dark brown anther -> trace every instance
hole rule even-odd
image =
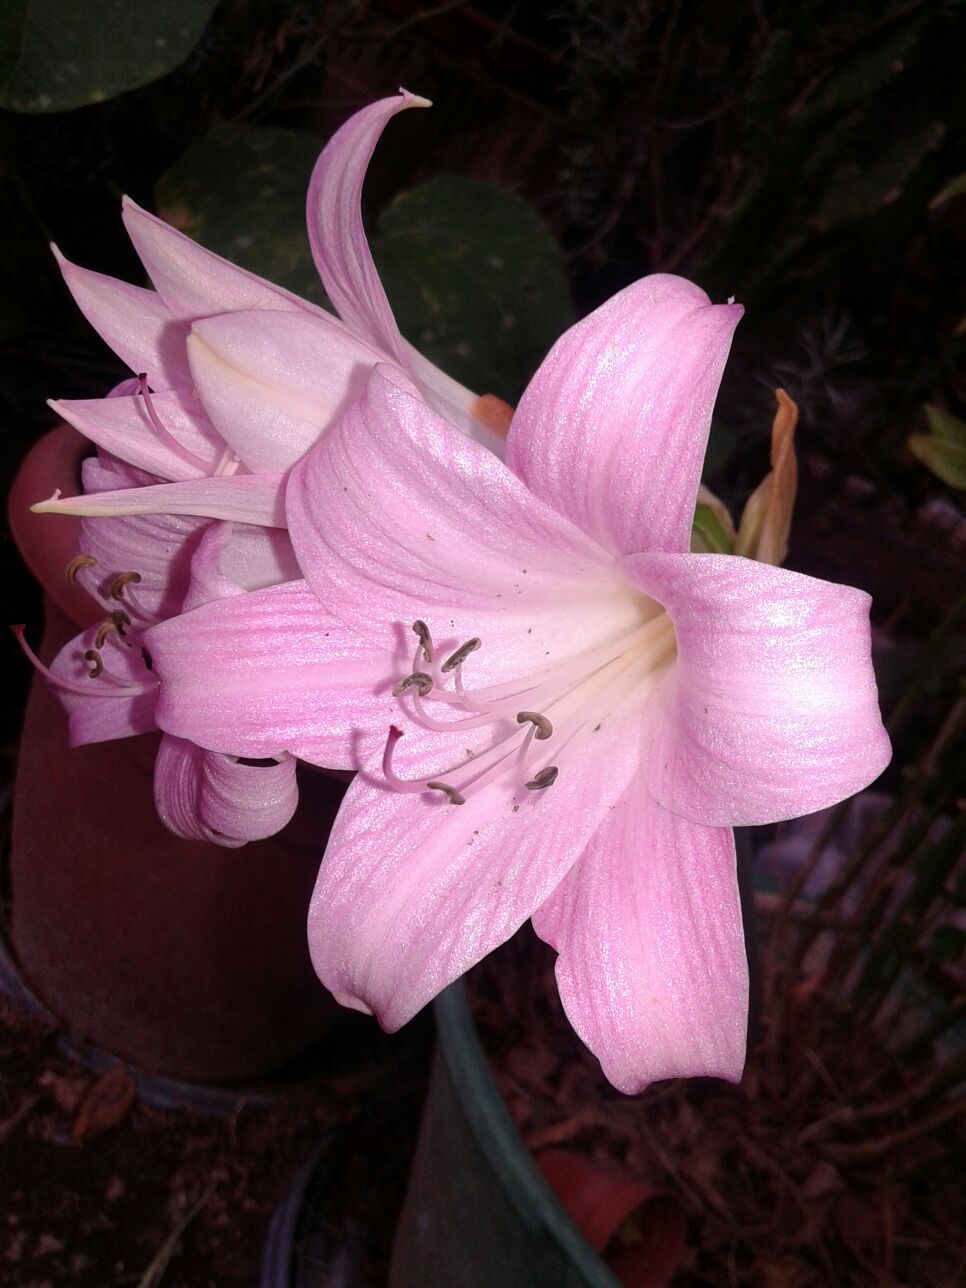
[[[113,610],[109,616],[117,629],[119,634],[123,637],[126,633],[126,629],[131,623],[131,619],[129,615],[121,610]]]
[[[535,727],[534,738],[541,741],[549,739],[553,733],[553,726],[549,719],[540,713],[529,711],[519,711],[516,716],[517,723],[521,724],[529,722]]]
[[[145,666],[148,671],[153,671],[153,659],[147,648],[141,646],[140,653]]]
[[[110,597],[115,600],[121,600],[126,586],[132,583],[136,585],[142,580],[140,574],[134,571],[126,571],[118,574],[111,583],[109,590]]]
[[[438,780],[427,781],[427,788],[439,791],[447,796],[451,804],[456,805],[461,805],[465,804],[465,799],[459,791],[450,785]]]
[[[472,653],[481,648],[481,641],[478,637],[474,637],[464,643],[442,663],[441,669],[442,673],[448,673],[456,669]]]
[[[412,629],[419,641],[422,651],[424,660],[428,663],[431,663],[433,659],[433,644],[430,631],[426,623],[421,620],[415,620],[412,625]]]
[[[551,786],[556,780],[559,772],[557,766],[547,766],[536,774],[534,778],[524,784],[528,790],[540,790]]]
[[[102,649],[109,634],[114,631],[118,630],[117,625],[110,617],[101,623],[97,629],[94,636],[94,645],[97,650]]]
[[[426,697],[433,688],[433,681],[431,676],[423,672],[416,672],[402,679],[393,687],[392,694],[397,697],[414,689],[420,697]]]
[[[92,648],[85,651],[83,655],[84,659],[92,664],[88,674],[90,678],[96,678],[101,675],[104,670],[103,662],[100,654],[96,649]]]
[[[65,580],[70,584],[74,584],[78,573],[85,568],[92,568],[97,566],[98,562],[94,557],[88,554],[78,554],[71,559],[67,564],[64,571]]]

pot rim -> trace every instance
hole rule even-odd
[[[464,979],[460,978],[439,994],[434,1003],[439,1049],[449,1075],[451,1086],[487,1162],[514,1205],[524,1213],[531,1213],[531,1224],[543,1226],[583,1278],[587,1288],[620,1288],[620,1284],[579,1230],[545,1180],[520,1135],[493,1078],[469,1010]]]

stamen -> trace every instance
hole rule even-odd
[[[131,625],[131,619],[129,615],[122,610],[113,610],[109,616],[116,627],[119,635],[124,636],[126,632],[126,628]]]
[[[98,678],[104,671],[103,659],[97,649],[92,648],[85,651],[83,655],[85,660],[93,664],[88,674],[90,678]]]
[[[517,722],[521,724],[529,722],[534,726],[534,736],[536,740],[547,740],[553,735],[553,725],[547,717],[537,712],[522,710],[517,713],[516,718]]]
[[[473,637],[462,645],[442,663],[441,669],[442,673],[449,673],[461,665],[467,657],[481,647],[481,640],[477,637]]]
[[[537,773],[532,780],[526,782],[525,786],[529,790],[540,790],[551,786],[557,779],[559,771],[557,767],[552,765],[546,767]]]
[[[433,688],[433,681],[431,676],[424,672],[415,672],[396,683],[392,690],[392,695],[397,697],[407,692],[415,690],[419,696],[427,696]]]
[[[122,693],[135,694],[151,692],[157,688],[156,681],[142,684],[123,684],[108,672],[104,672],[105,679],[114,679],[119,686],[108,694],[98,686],[92,686],[66,678],[55,673],[42,663],[25,639],[25,628],[22,624],[10,627],[25,655],[36,670],[58,689],[88,698],[95,696],[118,696]],[[83,655],[87,661],[93,660],[88,656],[95,651],[90,650]]]
[[[210,467],[207,463],[188,449],[182,446],[164,425],[154,407],[148,388],[147,373],[142,373],[137,376],[138,383],[150,424],[166,446],[181,459],[204,475],[208,475]]]
[[[136,585],[140,583],[142,579],[140,574],[134,571],[126,571],[118,574],[111,583],[109,589],[109,596],[116,601],[123,599],[125,587],[132,583]]]
[[[457,789],[444,782],[436,780],[431,780],[426,782],[425,786],[427,788],[439,791],[443,793],[448,797],[451,804],[456,805],[461,805],[465,804],[465,798]]]
[[[78,554],[71,559],[66,565],[64,575],[66,581],[70,584],[74,584],[80,571],[86,568],[93,568],[98,566],[98,562],[94,557],[89,554]]]
[[[94,642],[95,648],[99,650],[103,647],[108,635],[112,632],[119,631],[117,623],[112,618],[108,618],[99,625],[94,637]]]
[[[148,671],[153,671],[153,659],[150,653],[146,647],[142,646],[140,650],[143,663]]]
[[[412,625],[412,629],[419,641],[425,662],[431,664],[433,660],[433,646],[432,637],[429,628],[425,622],[421,620],[416,620]]]

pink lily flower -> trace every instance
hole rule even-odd
[[[344,321],[213,254],[126,199],[122,208],[125,225],[155,289],[143,289],[73,265],[56,252],[67,284],[84,315],[137,376],[101,399],[53,401],[53,409],[97,445],[99,455],[83,466],[84,496],[40,502],[34,510],[84,515],[73,574],[105,610],[105,620],[68,644],[46,673],[69,711],[71,744],[123,737],[153,729],[156,681],[144,668],[140,639],[149,626],[201,601],[189,581],[200,544],[218,548],[219,576],[201,579],[220,596],[286,582],[299,575],[285,528],[282,487],[286,472],[360,393],[376,363],[397,363],[417,381],[422,394],[455,424],[496,449],[503,444],[479,419],[490,407],[425,360],[401,338],[372,261],[361,220],[361,190],[369,160],[384,127],[397,112],[427,102],[403,91],[351,117],[323,150],[310,181],[307,205],[309,239],[320,274]],[[287,822],[296,802],[294,760],[280,750],[277,765],[242,765],[219,748],[207,749],[167,736],[156,763],[156,801],[163,820],[178,834],[233,844],[271,834]],[[205,536],[212,520],[228,520],[211,540]]]
[[[110,399],[52,401],[54,410],[112,456],[156,476],[159,481],[99,495],[41,502],[35,510],[89,515],[182,514],[284,528],[282,493],[284,475],[362,392],[374,365],[390,362],[409,374],[428,403],[465,432],[497,450],[503,445],[486,423],[489,405],[439,370],[402,339],[372,260],[361,219],[361,192],[368,163],[384,128],[397,112],[429,103],[402,90],[356,113],[327,143],[313,171],[307,197],[307,226],[312,253],[326,292],[343,319],[228,262],[124,198],[122,219],[155,289],[140,288],[72,264],[55,250],[66,282],[85,317],[139,378],[137,388]]]
[[[433,414],[398,370],[379,368],[365,394],[293,470],[286,493],[289,530],[306,580],[209,605],[147,633],[161,683],[158,722],[177,735],[254,756],[281,747],[310,760],[353,749],[364,769],[351,784],[322,863],[308,923],[316,971],[336,997],[394,1029],[531,917],[536,931],[558,951],[557,980],[567,1015],[616,1088],[632,1093],[658,1078],[703,1074],[738,1080],[744,1060],[748,984],[731,829],[816,811],[870,783],[890,759],[871,667],[867,594],[739,557],[689,553],[689,537],[712,408],[740,306],[710,304],[702,290],[678,278],[656,275],[626,289],[560,338],[527,389],[509,429],[506,464]]]

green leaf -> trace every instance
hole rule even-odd
[[[907,441],[910,451],[939,478],[948,485],[958,490],[966,490],[966,445],[953,444],[925,434],[913,434]]]
[[[373,240],[374,258],[402,332],[418,349],[453,377],[480,393],[492,393],[514,402],[552,343],[571,324],[572,316],[563,263],[557,244],[531,208],[521,199],[485,182],[444,174],[398,197],[383,213]]]
[[[936,208],[954,198],[966,194],[966,172],[963,172],[947,184],[943,188],[929,203],[930,209]]]
[[[218,0],[0,0],[0,107],[30,113],[62,111],[100,102],[158,79],[183,63],[199,40]]]
[[[322,145],[312,134],[273,128],[220,126],[191,147],[161,179],[156,190],[158,215],[210,249],[245,268],[318,304],[326,301],[310,252],[305,223],[305,199],[310,173]]]
[[[926,412],[929,430],[927,434],[913,434],[907,440],[908,449],[941,480],[956,489],[966,490],[966,422],[933,405],[926,405]]]
[[[720,520],[711,507],[703,503],[697,503],[692,528],[692,535],[690,548],[692,552],[733,554],[733,544]]]
[[[930,435],[943,442],[966,449],[966,423],[951,414],[932,404],[927,404],[925,408]]]

